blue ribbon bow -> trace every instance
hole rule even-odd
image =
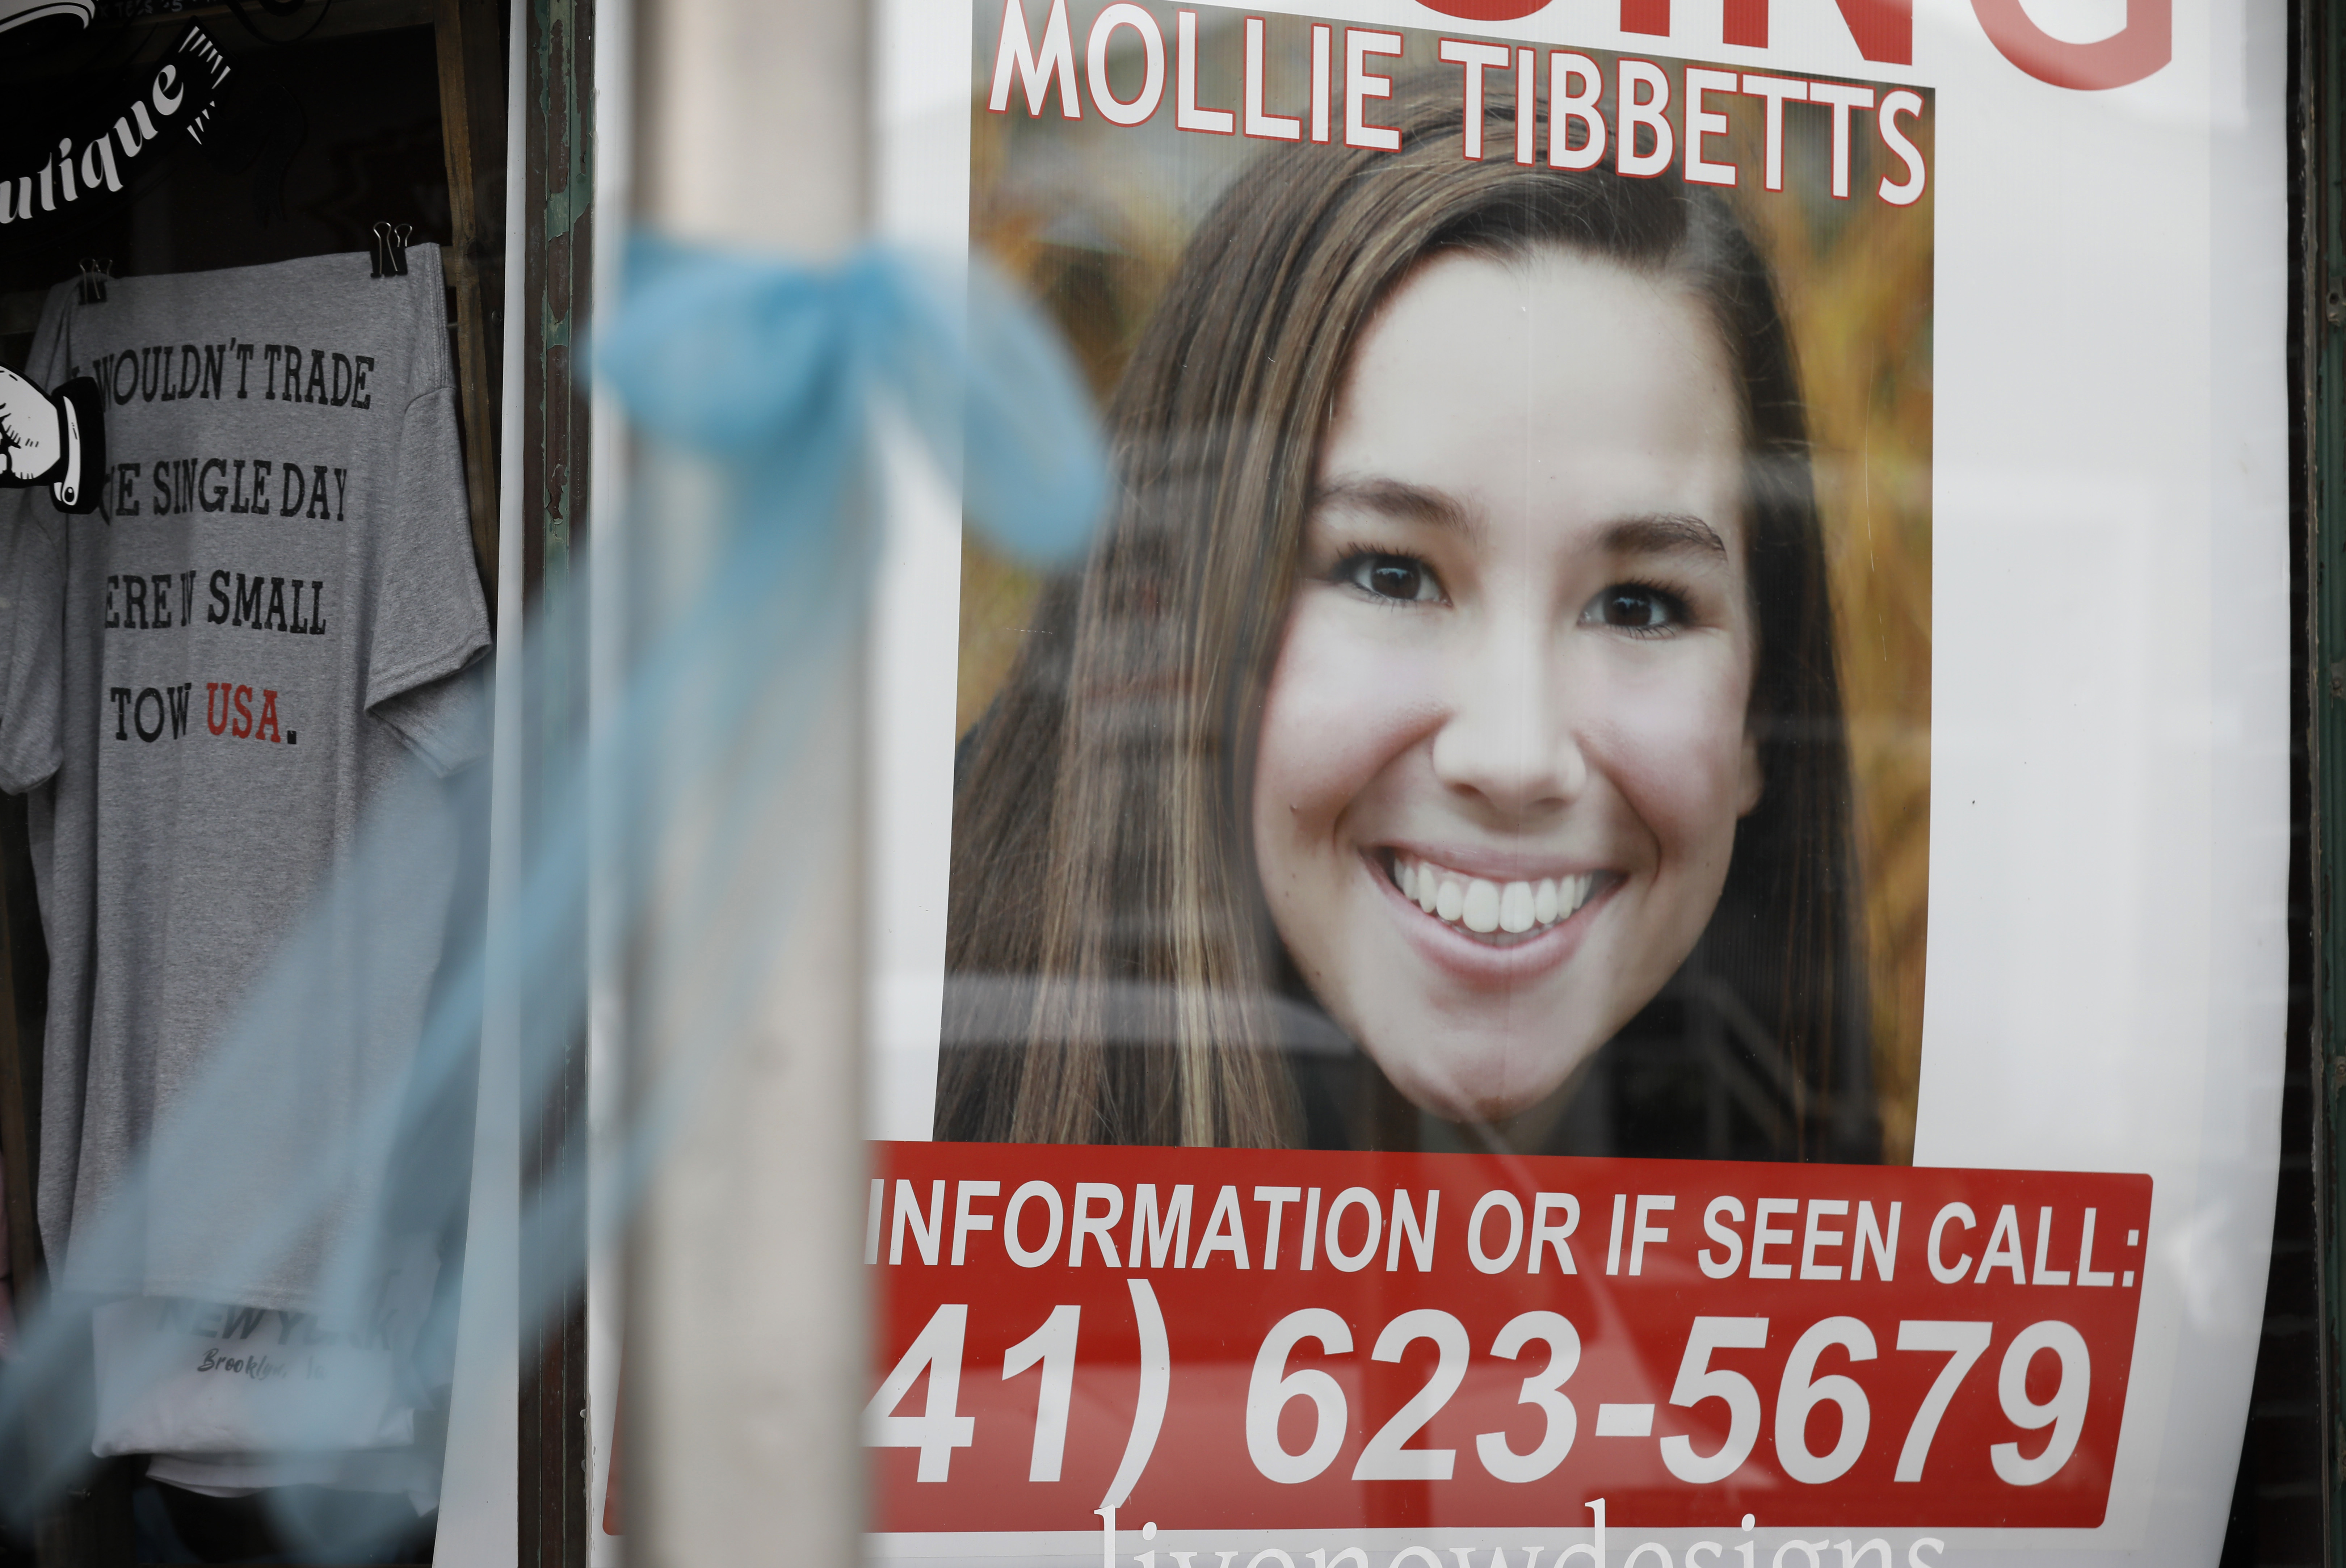
[[[842,524],[841,494],[852,469],[869,456],[874,397],[893,401],[949,477],[958,477],[965,511],[1006,554],[1036,564],[1063,563],[1082,550],[1109,491],[1105,453],[1086,386],[1054,328],[982,266],[972,266],[964,309],[956,310],[935,279],[898,251],[870,246],[834,268],[818,268],[638,238],[631,247],[624,305],[594,354],[594,364],[642,430],[717,462],[734,475],[739,520],[799,528]]]

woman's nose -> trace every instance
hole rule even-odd
[[[1443,785],[1477,797],[1491,809],[1515,818],[1558,809],[1575,799],[1587,786],[1588,764],[1578,740],[1556,651],[1544,627],[1493,628],[1453,670],[1445,718],[1433,740],[1432,763]]]

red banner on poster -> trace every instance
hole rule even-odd
[[[1097,1530],[1102,1505],[1165,1528],[1585,1525],[1601,1498],[1615,1526],[1717,1525],[1749,1511],[1769,1525],[2092,1527],[2103,1521],[2130,1369],[2152,1189],[2147,1176],[1504,1156],[900,1143],[878,1145],[866,1240],[882,1308],[868,1430],[883,1531]]]

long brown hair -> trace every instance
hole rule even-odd
[[[965,745],[954,818],[945,1042],[935,1125],[941,1138],[1276,1146],[1300,1135],[1286,1050],[1313,1026],[1261,900],[1247,829],[1256,726],[1295,577],[1317,463],[1355,341],[1379,305],[1429,254],[1459,249],[1503,256],[1557,246],[1681,285],[1709,310],[1738,375],[1747,431],[1749,562],[1759,647],[1750,713],[1766,777],[1760,806],[1740,823],[1725,894],[1677,989],[1745,1023],[1780,1086],[1787,1154],[1861,1156],[1871,1122],[1862,978],[1851,910],[1850,781],[1825,565],[1797,370],[1768,267],[1725,201],[1669,174],[1649,179],[1464,159],[1455,79],[1396,91],[1397,152],[1293,145],[1267,154],[1230,188],[1195,234],[1137,348],[1110,409],[1120,500],[1084,570],[1045,589],[1022,657]],[[1512,100],[1491,95],[1485,145],[1512,148]]]

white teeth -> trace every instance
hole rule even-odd
[[[1430,863],[1408,860],[1396,854],[1392,863],[1392,879],[1402,894],[1430,914],[1483,935],[1501,932],[1517,935],[1552,925],[1576,913],[1594,893],[1596,874],[1501,883],[1451,872]]]

